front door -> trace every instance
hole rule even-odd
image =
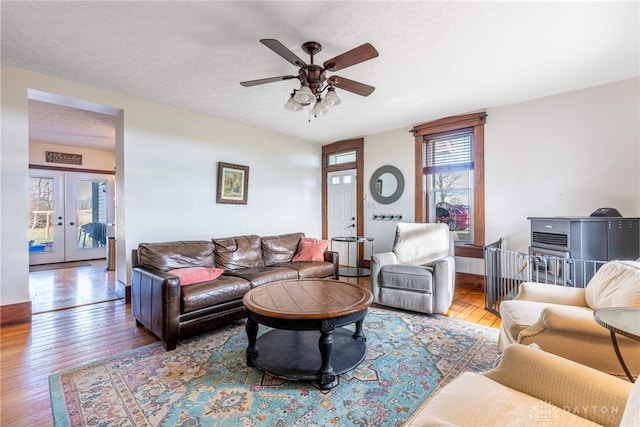
[[[63,171],[30,169],[29,231],[29,265],[106,258],[107,236],[113,234],[112,228],[114,221],[114,178],[110,175]]]
[[[355,169],[332,172],[327,174],[327,219],[328,237],[353,236],[357,235],[356,208],[356,203],[357,191],[356,182],[357,178]],[[339,242],[332,242],[331,246],[332,250],[339,252],[340,264],[356,267],[357,262],[357,244],[350,248],[348,247],[349,243]]]

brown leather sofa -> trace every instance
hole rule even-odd
[[[325,251],[323,261],[310,261],[296,262],[292,261],[303,233],[292,233],[275,236],[262,237],[255,235],[249,235],[215,239],[211,241],[200,240],[151,243],[142,243],[132,251],[132,313],[138,326],[145,326],[162,340],[166,350],[174,350],[180,338],[206,331],[245,317],[245,311],[242,301],[244,294],[254,287],[280,280],[303,278],[338,278],[339,261],[337,252]],[[166,272],[185,267],[204,267],[225,269],[221,276],[213,280],[181,286],[180,278]]]

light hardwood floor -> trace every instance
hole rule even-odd
[[[118,300],[115,290],[115,271],[107,271],[105,259],[85,261],[89,266],[76,268],[63,268],[29,272],[29,291],[32,304],[32,313],[39,313],[100,302]]]
[[[157,338],[143,328],[137,328],[130,312],[130,306],[118,300],[35,314],[29,324],[6,326],[0,329],[0,426],[53,426],[49,393],[48,376],[57,371],[73,368],[91,361],[155,342]],[[492,327],[499,327],[499,318],[484,309],[484,297],[481,291],[459,288],[456,292],[449,316]],[[343,278],[347,281],[356,281],[364,286],[368,286],[368,278]],[[96,274],[102,277],[104,273],[104,265],[96,265]],[[89,274],[89,267],[83,267],[85,276]],[[65,277],[75,277],[70,273]]]

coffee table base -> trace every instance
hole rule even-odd
[[[332,333],[333,345],[330,363],[334,374],[325,375],[321,374],[322,359],[319,348],[320,332],[313,330],[296,331],[279,329],[274,329],[264,334],[257,339],[258,354],[251,357],[251,362],[260,369],[276,377],[292,380],[304,380],[308,381],[317,380],[321,389],[326,390],[333,388],[336,375],[352,370],[362,362],[366,355],[366,339],[362,338],[354,338],[354,331],[344,328],[337,328]]]

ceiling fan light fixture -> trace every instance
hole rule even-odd
[[[323,99],[318,99],[318,100],[314,105],[311,110],[311,114],[315,117],[318,117],[328,113],[328,109],[324,104],[322,100]]]
[[[335,72],[369,60],[378,57],[378,52],[370,43],[366,43],[325,61],[321,64],[314,64],[314,57],[322,51],[322,46],[319,42],[310,41],[302,44],[302,50],[310,56],[309,64],[299,57],[279,41],[275,39],[261,39],[260,42],[291,64],[298,68],[297,73],[240,82],[243,87],[248,87],[287,80],[297,79],[300,84],[299,89],[294,89],[283,108],[288,111],[299,111],[308,106],[309,119],[312,113],[315,117],[327,114],[329,109],[340,104],[341,100],[336,93],[335,88],[348,91],[364,97],[371,95],[375,87],[346,78],[334,75],[327,77],[327,72]],[[323,99],[321,94],[326,91]]]
[[[292,94],[289,99],[284,105],[284,109],[291,112],[300,111],[304,108],[303,107],[300,103],[296,102],[294,98],[294,94]]]
[[[326,95],[323,101],[323,105],[330,107],[336,106],[340,104],[341,100],[338,96],[333,87],[329,87]]]
[[[311,103],[315,99],[315,95],[312,92],[308,86],[302,85],[298,91],[297,91],[293,97],[295,101],[299,103],[300,104],[307,104]]]

